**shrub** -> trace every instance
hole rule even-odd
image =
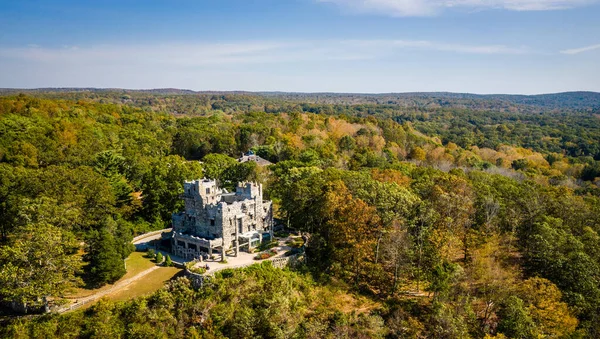
[[[172,261],[169,255],[167,255],[165,259],[165,266],[168,267],[172,266]]]
[[[293,248],[299,248],[303,246],[304,244],[304,240],[301,238],[296,238],[289,240],[285,243],[289,246]]]
[[[145,257],[152,259],[154,259],[156,256],[156,254],[154,250],[152,249],[148,249],[146,254]]]
[[[287,238],[290,234],[291,233],[283,231],[279,231],[275,233],[275,237],[283,238]]]
[[[278,241],[276,240],[271,240],[267,241],[264,241],[257,247],[259,251],[263,251],[278,246]]]
[[[276,250],[272,249],[270,251],[258,253],[254,258],[256,260],[262,260],[267,259],[275,255],[277,255],[278,252]]]
[[[190,270],[200,261],[196,259],[195,259],[191,261],[189,261],[184,263],[184,266],[189,270]]]
[[[191,267],[193,268],[188,268],[189,271],[193,273],[200,274],[205,274],[206,272],[206,268],[204,267]]]
[[[155,259],[156,263],[160,264],[161,263],[163,262],[163,256],[161,252],[158,252],[156,255]]]

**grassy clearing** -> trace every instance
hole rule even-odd
[[[130,278],[138,274],[143,271],[155,266],[155,263],[149,259],[144,257],[145,253],[141,252],[134,252],[125,260],[127,272],[119,281]],[[77,299],[86,297],[111,288],[114,285],[107,285],[96,289],[76,288],[73,292],[66,296],[66,298],[71,299]]]
[[[133,252],[125,261],[127,272],[121,279],[127,279],[136,275],[143,271],[144,271],[156,265],[148,258],[144,257],[146,253],[144,252]]]
[[[116,292],[107,295],[106,298],[117,301],[127,300],[149,294],[159,289],[169,280],[182,270],[174,267],[160,267],[160,268],[146,275],[140,279],[123,288]]]

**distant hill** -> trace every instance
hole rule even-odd
[[[385,93],[376,94],[354,93],[325,93],[275,92],[221,91],[198,91],[170,88],[136,90],[112,88],[40,88],[38,89],[0,89],[0,95],[13,95],[17,93],[26,93],[34,95],[46,95],[55,97],[76,98],[88,98],[93,94],[118,96],[123,95],[146,96],[150,95],[165,96],[184,96],[188,95],[201,96],[225,96],[238,95],[270,99],[310,103],[351,105],[364,104],[373,104],[396,105],[403,107],[433,108],[440,107],[461,108],[479,110],[512,111],[533,112],[564,109],[575,110],[595,110],[600,109],[600,93],[584,91],[534,95],[522,95],[494,94],[486,95],[466,93],[431,92]]]
[[[594,92],[563,92],[563,93],[532,95],[494,95],[484,96],[502,100],[506,100],[516,104],[521,104],[553,108],[566,107],[578,109],[587,108],[600,108],[600,93]]]
[[[273,92],[264,92],[259,94],[272,97],[281,97],[289,99],[302,99],[319,98],[323,101],[331,100],[335,101],[336,99],[345,103],[360,101],[371,102],[381,104],[399,104],[404,101],[414,99],[437,101],[442,105],[447,104],[454,104],[465,103],[470,100],[477,101],[483,101],[504,102],[516,105],[523,105],[541,107],[551,109],[565,108],[574,109],[595,109],[600,108],[600,93],[594,92],[578,91],[580,92],[568,92],[548,94],[530,95],[493,94],[487,95],[464,93],[440,92],[418,92],[396,93],[367,94],[353,93],[295,93]]]

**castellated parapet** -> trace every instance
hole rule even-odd
[[[222,254],[229,249],[235,249],[235,255],[241,250],[248,250],[258,245],[264,236],[273,237],[272,201],[263,201],[263,194],[262,185],[248,182],[238,183],[235,192],[229,192],[218,187],[214,180],[202,179],[184,182],[184,192],[182,197],[185,201],[185,210],[172,216],[173,229],[172,246],[174,254],[187,259],[198,258],[204,253],[211,255],[216,251]]]

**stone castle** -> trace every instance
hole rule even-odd
[[[184,190],[185,210],[172,216],[173,231],[172,236],[172,253],[186,259],[199,258],[205,253],[211,255],[216,251],[223,256],[227,250],[234,249],[236,257],[240,249],[247,250],[259,245],[265,235],[273,239],[273,228],[272,205],[271,201],[263,201],[263,194],[262,185],[253,183],[238,183],[235,192],[229,192],[218,187],[214,180],[202,179],[184,183]]]

